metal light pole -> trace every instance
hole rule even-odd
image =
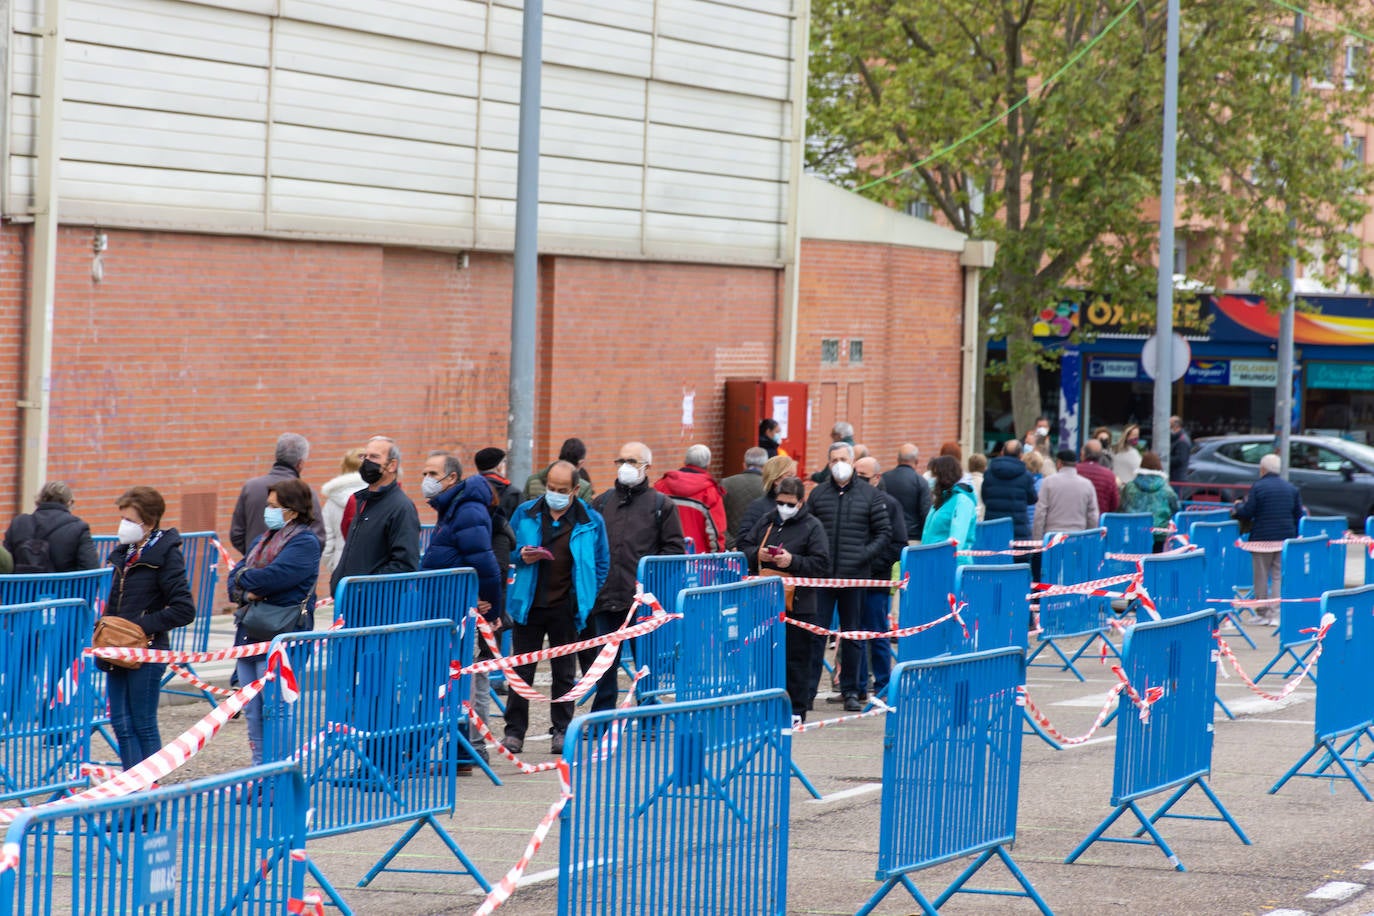
[[[1167,0],[1166,50],[1163,123],[1162,167],[1157,292],[1156,351],[1158,355],[1154,383],[1152,444],[1162,463],[1166,477],[1169,473],[1169,420],[1172,405],[1173,273],[1175,238],[1175,206],[1180,0]]]
[[[520,99],[519,108],[517,178],[511,324],[507,473],[514,486],[522,487],[532,470],[537,309],[538,259],[539,130],[540,126],[543,0],[525,0],[523,18]]]
[[[1284,278],[1287,289],[1287,301],[1280,317],[1277,350],[1277,377],[1275,393],[1275,429],[1281,465],[1280,477],[1288,479],[1293,405],[1292,399],[1294,359],[1294,321],[1296,294],[1296,257],[1290,254],[1285,263]],[[1290,97],[1296,102],[1300,92],[1301,78],[1295,65],[1291,78]],[[1302,13],[1295,13],[1294,38],[1295,43],[1304,30],[1304,18]],[[1290,215],[1288,226],[1290,244],[1296,236],[1296,220]]]

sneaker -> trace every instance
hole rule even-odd
[[[844,711],[849,712],[862,712],[863,706],[857,695],[848,695],[843,698]]]
[[[551,753],[554,755],[561,755],[564,749],[565,735],[564,731],[552,731]]]
[[[523,737],[514,735],[508,735],[503,738],[502,744],[511,754],[519,755],[523,750],[524,743]]]

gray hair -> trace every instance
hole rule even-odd
[[[837,421],[832,428],[832,438],[841,439],[851,439],[854,435],[854,429],[852,425],[845,421]]]
[[[308,458],[310,448],[308,440],[304,436],[294,433],[283,433],[278,438],[275,449],[275,462],[289,466],[294,468]]]
[[[1261,474],[1278,474],[1281,470],[1281,460],[1279,455],[1275,453],[1270,453],[1262,456],[1259,462],[1259,466]]]
[[[35,500],[36,504],[48,502],[59,502],[66,506],[70,506],[74,499],[73,491],[68,484],[62,481],[52,481],[44,484]]]
[[[382,435],[375,435],[369,438],[368,442],[377,441],[383,441],[389,444],[388,456],[388,461],[394,460],[399,463],[401,458],[401,453],[393,438]]]
[[[827,453],[827,458],[836,451],[842,449],[848,452],[849,456],[852,462],[854,455],[854,451],[852,446],[847,443],[840,441],[836,441],[831,444]]]
[[[919,448],[913,444],[906,444],[899,448],[897,455],[897,460],[899,464],[909,464],[914,465],[917,461],[919,457]]]
[[[685,465],[703,468],[709,468],[712,456],[711,451],[708,446],[698,443],[690,446],[686,451],[684,461]]]
[[[754,468],[761,469],[766,463],[768,459],[768,454],[763,448],[757,447],[751,447],[744,452],[744,466],[747,468]]]
[[[440,456],[444,457],[444,476],[454,475],[457,478],[462,479],[462,467],[460,459],[455,455],[450,452],[443,450],[434,450],[429,453],[427,457],[435,457]]]

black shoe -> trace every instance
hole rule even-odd
[[[554,755],[562,755],[564,749],[565,735],[564,731],[552,731],[551,753]]]
[[[845,702],[846,698],[837,694],[829,697],[825,698],[824,702],[828,704],[839,704]]]
[[[506,735],[501,744],[512,754],[519,755],[523,750],[524,741],[523,737],[512,735]]]
[[[858,695],[848,695],[843,698],[844,711],[849,712],[859,712],[863,710],[863,705],[860,701]]]
[[[859,691],[858,698],[860,702],[867,702],[869,698],[869,695],[867,691]]]

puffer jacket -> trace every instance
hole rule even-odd
[[[961,547],[972,545],[976,526],[976,503],[971,489],[962,482],[955,485],[952,491],[943,503],[933,508],[927,517],[921,541],[925,545],[942,543],[952,539]],[[967,565],[972,563],[972,556],[957,556],[956,564]]]
[[[1010,518],[1013,522],[1013,537],[1020,540],[1029,539],[1031,535],[1031,525],[1028,507],[1038,502],[1033,478],[1025,464],[1019,458],[1003,455],[992,459],[984,476],[980,495],[985,506],[984,520]]]
[[[151,648],[170,649],[168,631],[190,624],[195,619],[196,609],[188,581],[179,532],[174,528],[157,530],[131,566],[125,566],[133,545],[116,545],[107,563],[114,568],[113,584],[105,612],[138,623],[152,639]]]
[[[1155,529],[1168,527],[1173,514],[1179,510],[1179,499],[1161,471],[1141,468],[1137,470],[1135,476],[1123,486],[1119,508],[1122,513],[1151,513]],[[1155,541],[1162,542],[1167,535],[1160,532],[1155,534]]]
[[[775,508],[758,520],[750,531],[742,534],[737,542],[737,549],[744,553],[749,562],[751,571],[757,573],[760,566],[779,569],[766,559],[760,563],[759,548],[770,545],[785,548],[792,556],[791,566],[778,570],[788,576],[807,577],[827,577],[831,571],[828,541],[823,527],[804,504],[792,519],[783,522]],[[794,591],[793,606],[788,616],[805,620],[814,620],[818,617],[816,589],[798,588]]]
[[[889,549],[892,527],[885,503],[875,488],[865,481],[856,477],[845,487],[839,487],[832,478],[817,486],[808,497],[807,506],[826,531],[834,576],[868,578],[876,561]]]
[[[493,605],[486,617],[493,620],[498,619],[503,609],[502,568],[493,550],[492,531],[492,509],[496,499],[492,486],[483,476],[473,475],[442,491],[428,501],[439,516],[430,544],[421,558],[420,569],[446,569],[469,567],[477,573],[479,597]]]
[[[677,504],[684,536],[692,538],[695,552],[710,553],[724,550],[727,521],[724,505],[724,489],[705,469],[686,466],[680,469],[668,472],[654,484],[654,488],[669,497]]]
[[[1265,474],[1252,486],[1244,503],[1233,510],[1234,517],[1250,521],[1250,540],[1255,542],[1266,541],[1280,541],[1298,536],[1298,521],[1303,513],[1300,493],[1294,485],[1274,474]]]

